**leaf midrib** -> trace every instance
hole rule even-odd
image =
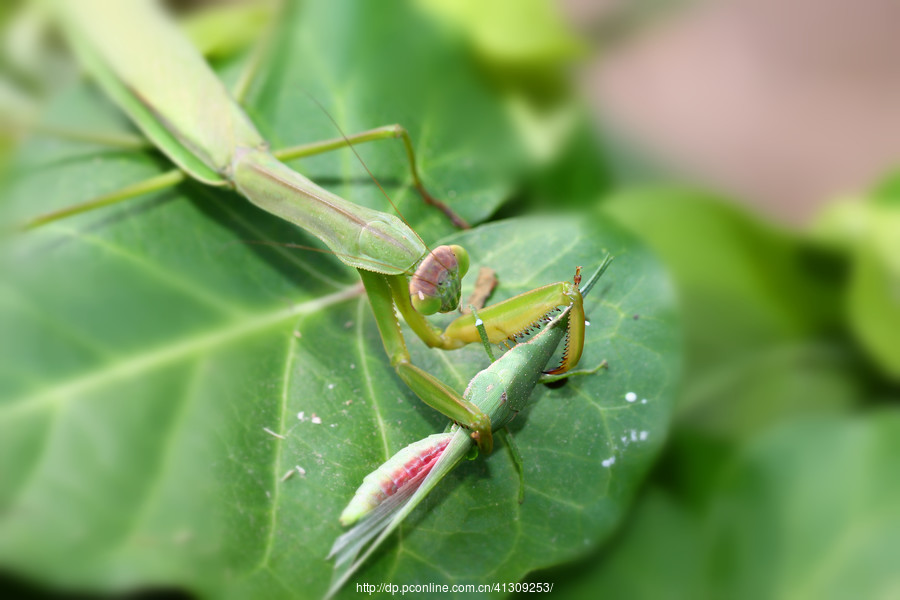
[[[0,418],[7,418],[42,408],[61,405],[76,398],[79,394],[123,377],[139,375],[171,363],[179,359],[230,343],[237,339],[265,330],[297,316],[311,314],[362,294],[362,285],[355,284],[328,295],[277,310],[260,314],[227,327],[169,343],[157,348],[128,357],[99,370],[67,380],[38,391],[30,395],[9,401],[0,407]]]

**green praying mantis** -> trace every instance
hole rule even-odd
[[[398,217],[354,204],[322,188],[278,160],[247,115],[200,56],[154,3],[107,0],[58,0],[54,3],[69,41],[81,62],[104,91],[128,114],[149,140],[191,178],[209,185],[233,188],[255,205],[302,228],[319,238],[339,260],[359,271],[390,361],[400,378],[425,402],[465,428],[481,451],[489,454],[493,445],[491,416],[471,400],[459,396],[430,374],[413,364],[395,315],[396,309],[419,338],[430,347],[452,350],[480,340],[483,333],[489,343],[496,344],[520,338],[561,306],[569,309],[567,348],[560,365],[550,373],[563,374],[579,362],[584,339],[584,311],[577,283],[561,282],[544,286],[481,310],[484,327],[477,327],[474,315],[459,316],[444,331],[429,323],[425,316],[458,308],[461,279],[468,269],[469,257],[460,246],[443,246],[430,250],[419,236]],[[405,136],[406,148],[419,189],[411,143]],[[326,143],[310,152],[331,149],[337,145]],[[376,139],[364,134],[356,140]],[[396,130],[382,128],[383,132],[396,134]],[[33,222],[39,225],[53,216]]]
[[[335,558],[334,575],[328,597],[336,593],[350,577],[428,494],[472,449],[473,441],[464,428],[454,425],[449,432],[434,434],[407,446],[367,476],[339,518],[342,525],[356,525],[336,540],[329,556]],[[497,360],[493,357],[484,324],[476,315],[476,325],[492,363],[471,380],[462,397],[450,392],[459,398],[468,400],[488,415],[493,429],[503,430],[519,474],[519,503],[524,499],[524,474],[521,457],[505,427],[526,405],[532,391],[538,383],[547,383],[564,377],[594,373],[605,366],[605,361],[593,369],[546,376],[544,370],[575,318],[585,319],[572,311],[574,304],[565,308],[528,341],[518,344]],[[574,278],[579,297],[588,294],[613,259],[609,255],[582,288],[579,267]]]

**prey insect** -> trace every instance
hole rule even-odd
[[[124,3],[116,0],[56,0],[60,21],[80,61],[106,93],[129,115],[149,140],[191,178],[209,185],[232,188],[262,210],[293,223],[319,238],[339,260],[359,271],[390,361],[400,378],[424,401],[467,429],[483,452],[492,451],[492,428],[489,415],[470,401],[453,394],[433,376],[413,364],[395,315],[395,308],[419,338],[430,347],[452,350],[481,339],[473,315],[462,315],[443,330],[429,323],[426,316],[458,308],[462,279],[469,267],[469,256],[461,246],[441,246],[430,250],[419,236],[399,217],[354,204],[319,186],[280,161],[238,103],[195,50],[154,3],[144,1]],[[555,373],[563,373],[578,363],[583,342],[583,309],[577,287],[567,281],[545,286],[481,310],[485,334],[491,343],[518,339],[560,307],[570,307],[567,351]],[[424,193],[416,171],[411,142],[403,137],[417,187]],[[110,202],[148,187],[137,183],[128,191],[107,198]],[[314,149],[322,151],[340,145],[328,142]],[[51,221],[53,215],[36,219],[32,226]],[[178,173],[161,183],[178,181]],[[376,139],[362,134],[356,140]]]
[[[336,559],[330,595],[334,594],[424,498],[472,449],[473,441],[464,428],[455,423],[449,432],[435,434],[407,446],[366,477],[340,518],[341,524],[355,526],[336,540],[328,557]],[[605,362],[593,369],[552,375],[545,372],[546,366],[564,337],[572,319],[578,318],[571,305],[550,320],[530,339],[512,348],[471,380],[462,397],[473,403],[488,415],[495,430],[503,429],[520,476],[519,503],[524,499],[524,474],[521,457],[505,427],[526,404],[535,385],[578,374],[593,373],[605,366]],[[611,258],[607,257],[598,269],[578,292],[579,296],[586,295],[609,265]],[[486,327],[479,321],[476,326],[490,354]],[[580,284],[580,266],[575,277],[576,286]]]

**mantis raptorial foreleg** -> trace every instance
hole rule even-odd
[[[337,539],[329,557],[335,557],[335,574],[329,595],[333,595],[443,477],[447,475],[470,450],[474,437],[467,432],[465,423],[457,422],[461,426],[442,434],[436,434],[407,446],[366,477],[340,518],[342,524],[356,526]],[[425,400],[434,405],[467,404],[488,416],[492,430],[503,430],[502,436],[507,439],[519,477],[518,501],[522,502],[524,491],[524,472],[521,456],[506,428],[507,423],[525,406],[533,389],[540,381],[546,366],[571,325],[563,322],[577,318],[572,304],[543,326],[531,339],[516,346],[473,378],[462,396],[447,388],[421,390]],[[588,293],[610,262],[608,257],[583,288],[579,288],[579,295]],[[487,339],[488,333],[484,323],[475,315],[477,331]]]
[[[584,323],[583,294],[591,289],[612,260],[608,257],[583,288],[579,288],[581,281],[580,266],[576,271],[573,283],[564,282],[523,294],[509,300],[458,318],[441,334],[435,334],[441,339],[458,339],[447,334],[450,330],[474,336],[472,341],[482,341],[489,356],[494,360],[489,344],[526,335],[541,327],[530,320],[521,327],[516,320],[528,312],[519,304],[533,301],[533,296],[545,298],[543,322],[549,321],[552,313],[562,306],[569,314],[565,330],[566,346],[560,366],[547,373],[551,375],[559,375],[569,370],[569,364],[574,365],[580,357],[583,345]],[[490,453],[493,447],[492,432],[500,425],[476,404],[460,396],[433,377],[411,363],[409,353],[388,299],[388,283],[376,274],[361,272],[386,350],[398,375],[424,402],[471,431],[471,436],[482,452]],[[491,322],[483,314],[488,312],[492,313]],[[501,310],[509,307],[513,310]]]
[[[384,344],[392,365],[400,377],[423,401],[453,420],[464,425],[473,431],[473,436],[487,452],[491,452],[490,420],[481,410],[458,396],[453,390],[411,362],[410,355],[393,311],[390,291],[384,278],[372,273],[360,271]]]

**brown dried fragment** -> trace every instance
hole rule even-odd
[[[474,306],[476,310],[483,308],[490,297],[498,282],[495,271],[488,267],[481,267],[476,281],[474,290],[461,310],[462,314],[467,314],[471,312],[470,306]]]

